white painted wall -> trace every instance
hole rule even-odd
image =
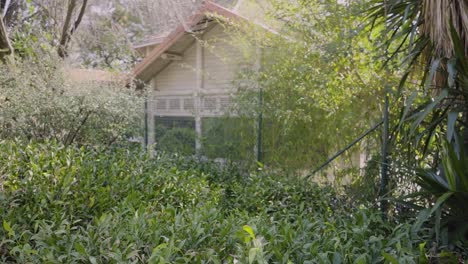
[[[150,144],[154,144],[154,116],[193,116],[196,120],[197,132],[201,133],[201,118],[207,116],[221,116],[230,103],[230,94],[234,92],[232,82],[239,67],[239,50],[233,46],[230,37],[221,25],[217,25],[201,36],[184,52],[182,60],[173,62],[152,79],[153,90],[148,104],[150,123],[148,134]],[[200,148],[199,143],[196,148]]]
[[[172,91],[192,91],[196,81],[196,51],[195,46],[193,43],[184,53],[181,61],[174,61],[166,68],[162,71],[155,77],[155,81],[156,89],[161,92]],[[156,95],[158,94],[156,91]]]
[[[206,45],[204,56],[204,89],[213,91],[218,90],[230,89],[232,85],[232,81],[237,70],[239,64],[238,60],[240,52],[232,45],[230,37],[224,30],[223,27],[218,25],[204,35]]]

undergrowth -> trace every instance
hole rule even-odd
[[[223,168],[205,163],[160,156],[152,157],[140,151],[117,148],[104,150],[67,146],[54,142],[24,144],[18,141],[0,141],[0,215],[3,226],[0,230],[0,262],[5,263],[385,263],[424,263],[427,247],[412,234],[410,224],[384,221],[377,210],[342,204],[332,188],[320,187],[299,179],[259,172],[249,174],[228,166]]]

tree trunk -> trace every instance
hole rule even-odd
[[[0,60],[3,60],[5,56],[13,54],[13,49],[10,42],[6,29],[6,28],[4,24],[3,19],[0,15]]]
[[[80,11],[76,20],[72,26],[72,21],[73,15],[77,5],[77,0],[69,0],[69,2],[66,16],[63,27],[58,49],[58,54],[61,58],[65,58],[68,54],[68,46],[72,36],[80,24],[84,15],[87,6],[88,0],[83,0],[83,2]]]
[[[7,13],[11,0],[6,0],[4,4],[3,11],[2,17],[5,17]]]

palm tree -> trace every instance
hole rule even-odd
[[[468,177],[466,171],[466,158],[463,154],[468,148],[468,8],[468,0],[375,0],[371,13],[375,25],[379,25],[383,31],[390,60],[403,57],[403,61],[407,68],[399,88],[405,86],[410,75],[416,71],[424,74],[415,76],[421,76],[421,87],[426,97],[432,97],[422,106],[409,105],[405,107],[400,121],[412,120],[411,130],[416,131],[419,126],[424,131],[418,135],[410,134],[410,141],[414,143],[415,139],[423,141],[422,153],[426,153],[427,147],[434,142],[440,142],[432,159],[436,160],[431,168],[418,168],[416,181],[421,188],[421,192],[410,194],[414,197],[427,198],[437,197],[437,203],[428,211],[423,222],[436,210],[444,210],[444,214],[435,214],[440,224],[435,226],[436,234],[440,234],[441,226],[452,227],[451,237],[455,240],[467,234],[467,209],[465,201],[468,196]],[[445,132],[447,138],[431,141],[437,130]],[[464,131],[464,142],[460,142],[458,135],[460,131]],[[432,119],[422,126],[424,120],[428,120],[429,115]],[[432,87],[432,93],[428,93],[427,87]]]
[[[375,0],[374,5],[370,11],[375,25],[379,25],[386,28],[385,33],[387,37],[386,42],[390,60],[405,54],[404,64],[408,66],[402,82],[403,85],[411,72],[418,71],[424,72],[422,83],[426,82],[423,87],[432,87],[434,97],[439,96],[444,89],[449,96],[444,99],[444,103],[439,105],[429,104],[433,107],[445,106],[448,113],[454,111],[463,113],[462,118],[458,118],[459,127],[466,127],[468,122],[468,0]],[[466,148],[468,149],[468,130],[465,129],[464,139]],[[390,47],[396,47],[392,51]],[[424,111],[428,113],[432,111]]]

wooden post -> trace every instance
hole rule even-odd
[[[148,145],[150,146],[155,144],[155,112],[154,114],[155,105],[154,94],[156,90],[156,80],[154,77],[151,81],[151,84],[147,96],[147,106],[145,110],[146,110],[146,121],[145,121],[147,125],[146,129],[147,141]]]
[[[194,93],[194,100],[195,112],[194,110],[195,118],[196,142],[196,152],[198,156],[201,152],[202,146],[201,142],[202,136],[202,92],[204,84],[203,79],[203,68],[204,64],[203,60],[204,54],[204,50],[203,46],[201,42],[203,38],[202,38],[201,34],[196,40],[196,85]]]

